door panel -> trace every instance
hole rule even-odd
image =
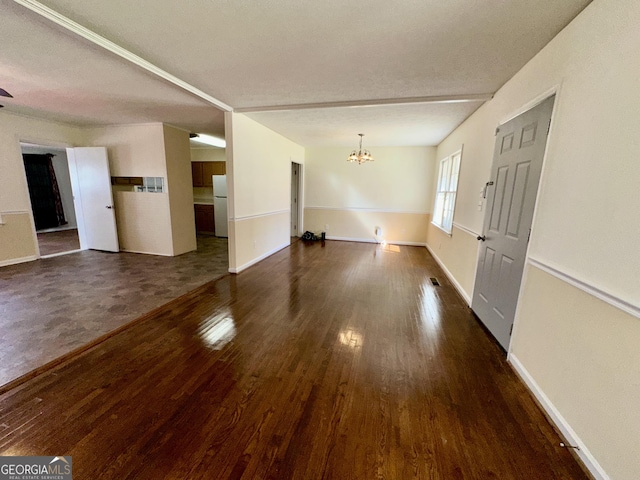
[[[81,148],[68,148],[67,152],[78,221],[78,225],[81,248],[117,252],[119,248],[113,200],[107,151],[105,147],[83,147]]]
[[[512,196],[509,208],[509,212],[506,230],[506,235],[517,241],[520,230],[520,225],[524,211],[525,206],[524,202],[530,168],[530,161],[516,165],[515,172],[514,183]]]
[[[493,199],[494,199],[491,210],[491,217],[489,228],[490,231],[495,232],[499,232],[499,229],[504,198],[506,183],[508,172],[508,167],[502,167],[498,169],[497,175],[497,179],[495,183],[496,187],[496,191]]]
[[[508,348],[524,266],[528,241],[546,143],[547,133],[555,97],[551,97],[537,106],[499,127],[496,139],[491,177],[493,184],[489,184],[487,191],[487,207],[479,256],[472,303],[472,309],[504,348]]]

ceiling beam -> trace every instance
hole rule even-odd
[[[233,111],[232,107],[217,99],[188,83],[171,74],[98,34],[77,23],[48,7],[34,0],[12,0],[16,3],[25,7],[43,17],[61,26],[67,30],[78,35],[95,44],[113,53],[147,71],[202,99],[207,102],[224,111]]]
[[[312,109],[339,108],[349,108],[372,107],[388,105],[401,105],[420,104],[484,102],[493,98],[493,94],[487,94],[454,95],[442,96],[407,97],[403,98],[379,99],[348,101],[344,101],[298,104],[236,108],[233,110],[238,113],[247,113]]]

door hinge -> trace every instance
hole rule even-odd
[[[546,133],[548,137],[550,131],[551,119],[550,119],[548,124],[547,133]]]
[[[531,241],[530,240],[531,229],[530,227],[528,234],[527,242]]]
[[[494,137],[495,136],[497,136],[500,131],[500,129],[498,126],[495,131]]]
[[[511,324],[509,336],[510,335],[511,337],[513,329],[513,324]]]

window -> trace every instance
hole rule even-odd
[[[460,167],[461,151],[459,151],[441,160],[439,166],[437,190],[433,216],[432,223],[450,234],[452,230],[453,218]]]

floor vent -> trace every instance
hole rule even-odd
[[[431,283],[435,286],[440,286],[440,284],[437,278],[433,277],[430,277],[430,279]]]

